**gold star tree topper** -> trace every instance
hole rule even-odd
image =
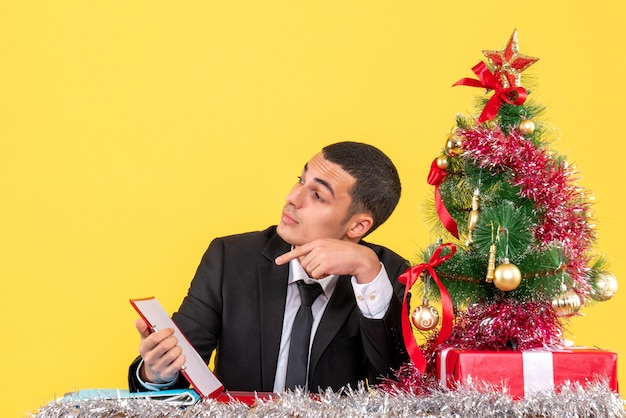
[[[482,50],[483,54],[487,57],[493,68],[494,74],[501,84],[503,88],[517,87],[521,87],[521,72],[540,59],[538,58],[525,55],[519,53],[519,47],[518,43],[517,30],[514,30],[506,46],[503,50],[496,51]]]

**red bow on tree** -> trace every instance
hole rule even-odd
[[[492,73],[484,62],[480,62],[471,69],[477,75],[478,79],[464,78],[456,82],[453,86],[463,85],[467,86],[484,88],[494,90],[494,95],[489,99],[478,120],[478,123],[493,119],[497,114],[503,102],[518,106],[524,103],[527,97],[527,92],[522,86],[512,86],[504,89],[496,76]]]
[[[458,227],[456,222],[449,213],[445,206],[440,194],[439,189],[440,184],[444,181],[446,174],[445,170],[438,167],[436,158],[432,163],[427,179],[428,184],[435,186],[435,203],[437,212],[440,219],[445,228],[456,238],[459,239]]]

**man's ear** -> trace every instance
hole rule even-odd
[[[365,214],[356,214],[350,221],[350,227],[347,232],[347,237],[351,240],[358,241],[364,237],[368,232],[371,228],[373,224],[373,219],[371,215]]]

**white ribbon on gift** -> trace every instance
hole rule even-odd
[[[442,387],[446,387],[447,380],[446,375],[446,365],[447,355],[451,348],[444,348],[440,353],[440,369],[439,378],[440,384]]]
[[[535,393],[554,390],[553,352],[545,350],[532,350],[528,351],[522,351],[523,365],[523,370],[524,392],[525,396]]]

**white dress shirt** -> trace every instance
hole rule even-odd
[[[331,275],[319,280],[314,280],[308,277],[298,260],[290,260],[290,269],[282,332],[277,366],[273,390],[281,393],[285,388],[286,375],[291,333],[296,314],[300,306],[300,296],[296,282],[301,279],[308,283],[316,281],[322,286],[323,292],[315,301],[312,306],[313,320],[309,350],[324,311],[333,292],[338,278],[338,275]],[[352,277],[352,285],[359,308],[365,317],[372,319],[383,319],[393,295],[393,289],[386,272],[381,262],[381,269],[376,277],[372,282],[365,284],[358,284],[356,278]]]

